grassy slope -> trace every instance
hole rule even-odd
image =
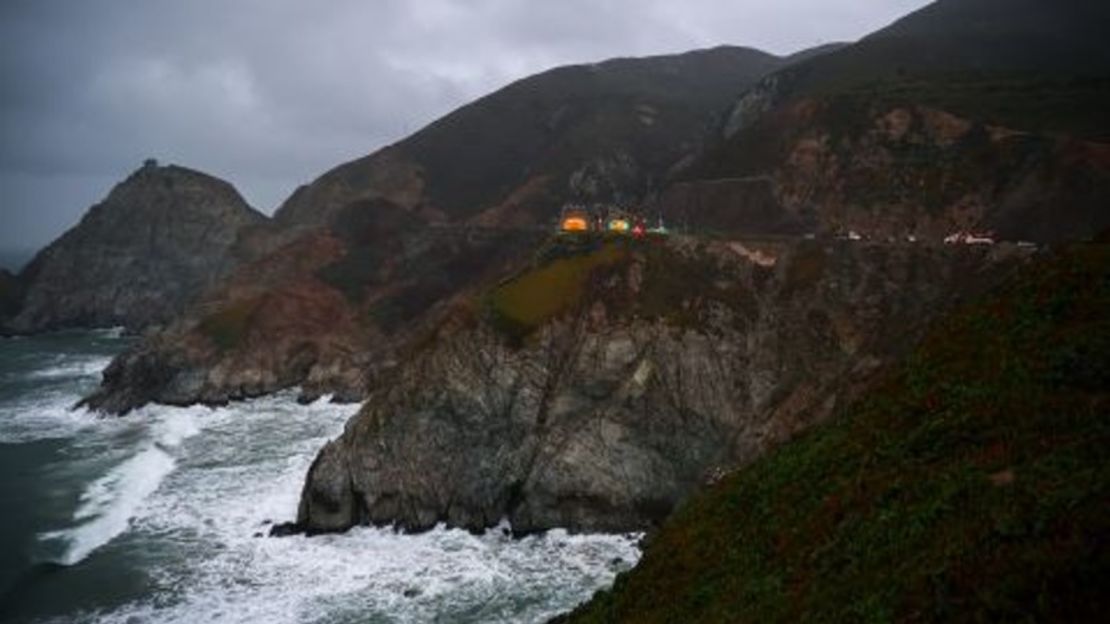
[[[590,276],[596,269],[623,261],[628,257],[627,246],[620,241],[605,242],[591,237],[579,245],[574,238],[549,244],[547,250],[562,247],[572,248],[549,262],[522,274],[496,288],[489,296],[489,307],[498,326],[513,336],[523,337],[544,323],[579,304],[585,292]]]
[[[941,322],[908,360],[863,400],[833,421],[728,478],[682,507],[651,542],[640,565],[567,619],[572,622],[1013,621],[1091,621],[1108,609],[1110,560],[1110,467],[1105,458],[1110,439],[1110,244],[1089,244],[1032,265],[996,293]]]
[[[755,314],[753,295],[729,269],[700,246],[685,253],[678,251],[668,237],[651,235],[642,240],[618,236],[572,235],[555,237],[539,250],[531,266],[490,291],[485,298],[485,307],[494,326],[515,341],[520,341],[553,319],[582,312],[582,306],[603,303],[610,318],[661,320],[673,326],[705,329],[714,312],[711,304],[720,304],[745,319]],[[634,291],[628,284],[630,271],[635,263],[641,270]]]

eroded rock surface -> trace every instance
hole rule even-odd
[[[80,223],[37,255],[20,276],[22,295],[18,311],[7,325],[10,332],[30,333],[69,327],[123,326],[136,331],[167,323],[207,288],[229,273],[244,257],[237,244],[244,232],[264,224],[267,218],[252,209],[230,184],[205,174],[176,166],[160,166],[150,162],[113,189],[105,200],[91,208]]]
[[[733,245],[678,240],[582,252],[603,257],[561,311],[544,319],[511,289],[539,288],[559,274],[576,256],[558,258],[517,276],[489,295],[487,316],[456,324],[374,387],[363,409],[320,454],[305,484],[298,521],[308,531],[339,531],[357,523],[396,524],[408,530],[425,530],[440,522],[475,530],[508,518],[519,533],[564,526],[576,530],[622,531],[652,527],[698,485],[746,462],[823,418],[862,389],[876,372],[910,344],[925,321],[1019,262],[1018,250],[902,247],[812,241],[745,243],[743,255]],[[750,249],[777,262],[752,262]]]

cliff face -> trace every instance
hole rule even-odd
[[[1017,249],[918,248],[817,242],[771,243],[755,241],[705,244],[678,240],[627,245],[618,242],[587,250],[550,249],[533,267],[484,295],[480,313],[463,312],[372,389],[363,409],[340,438],[323,448],[306,481],[297,522],[308,531],[342,530],[359,523],[390,524],[421,531],[441,522],[476,530],[506,518],[521,532],[557,527],[617,531],[653,527],[683,498],[723,470],[746,463],[832,412],[866,385],[874,373],[912,341],[920,324],[966,293],[977,290],[1017,261]]]
[[[239,261],[235,244],[245,230],[265,223],[265,217],[251,209],[228,183],[181,167],[148,164],[115,187],[104,201],[92,207],[79,224],[38,254],[19,277],[24,291],[19,312],[10,321],[9,330],[21,334],[69,327],[124,326],[133,331],[168,322],[209,286],[228,273]]]
[[[1110,368],[1110,238],[1098,244],[1074,245],[1025,265],[993,292],[937,322],[910,355],[883,375],[883,380],[827,423],[775,453],[727,477],[683,505],[651,540],[637,567],[561,622],[587,623],[865,621],[1003,621],[1090,622],[1103,620],[1107,598],[1110,473],[1106,468]]]

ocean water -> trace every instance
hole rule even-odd
[[[638,560],[638,535],[569,535],[559,530],[515,541],[497,529],[478,536],[441,527],[420,535],[402,535],[388,529],[360,528],[339,536],[264,538],[271,525],[293,519],[304,474],[320,445],[338,435],[358,406],[331,404],[323,400],[308,406],[296,405],[293,394],[279,395],[217,409],[150,407],[123,418],[103,417],[71,407],[98,383],[101,370],[128,342],[116,332],[103,331],[0,340],[0,622],[448,622],[542,622],[586,599]]]

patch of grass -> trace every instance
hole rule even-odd
[[[784,446],[684,504],[651,541],[640,564],[565,620],[571,622],[680,622],[1099,621],[1110,600],[1105,584],[1110,575],[1110,466],[1104,456],[1110,442],[1110,348],[1110,246],[1089,243],[1032,264],[996,292],[941,321],[908,359],[866,396],[829,423]]]
[[[260,299],[248,299],[231,303],[223,309],[204,318],[198,325],[198,330],[222,351],[228,351],[237,348],[244,339],[255,315],[261,303]]]
[[[598,268],[619,263],[628,258],[628,247],[619,241],[606,241],[587,251],[567,253],[567,248],[560,245],[550,246],[543,250],[544,255],[555,258],[514,278],[495,289],[489,296],[489,306],[496,325],[510,335],[519,338],[528,334],[549,320],[567,311],[582,299],[590,275]],[[574,241],[571,245],[587,244]]]

